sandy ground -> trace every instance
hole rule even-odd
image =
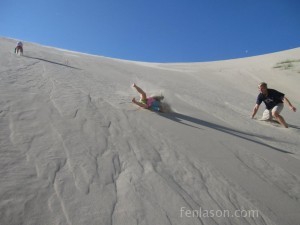
[[[140,225],[245,224],[300,224],[300,123],[299,112],[294,113],[286,106],[282,113],[291,128],[286,129],[274,124],[250,119],[258,93],[257,84],[264,80],[270,87],[285,93],[295,107],[300,111],[300,48],[256,57],[224,61],[201,63],[182,63],[166,64],[135,62],[87,55],[24,42],[24,57],[13,54],[16,40],[0,38],[0,47],[0,225],[47,225],[54,224],[95,225],[104,224]],[[170,105],[173,112],[161,114],[139,108],[130,102],[133,97],[138,98],[138,93],[130,86],[134,81],[150,95],[164,94],[166,104]],[[257,118],[261,116],[265,105],[261,105]]]

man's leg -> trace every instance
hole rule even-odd
[[[272,110],[272,115],[280,124],[286,128],[288,128],[288,124],[286,123],[284,119],[280,114],[281,110],[282,112],[283,107],[283,103],[279,103],[279,104],[275,106]]]

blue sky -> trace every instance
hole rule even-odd
[[[141,61],[158,62],[188,62],[211,61],[244,57],[262,54],[300,47],[300,0],[294,0],[144,0],[26,0],[0,0],[0,36],[9,37],[50,46],[110,57]]]

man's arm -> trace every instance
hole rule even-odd
[[[286,97],[284,97],[284,102],[287,103],[292,111],[296,112],[296,109]]]
[[[258,104],[256,104],[253,110],[252,117],[251,116],[252,120],[256,114],[258,110],[260,105]]]

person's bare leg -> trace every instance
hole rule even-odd
[[[134,97],[132,100],[133,103],[143,108],[147,109],[147,105],[144,104],[140,102],[136,101],[136,100]]]
[[[139,87],[138,87],[134,82],[132,86],[135,88],[136,88],[136,90],[140,93],[141,97],[142,100],[146,99],[146,93]]]
[[[283,117],[276,112],[275,113],[274,111],[273,116],[280,124],[286,128],[288,128],[288,125],[285,121]]]

